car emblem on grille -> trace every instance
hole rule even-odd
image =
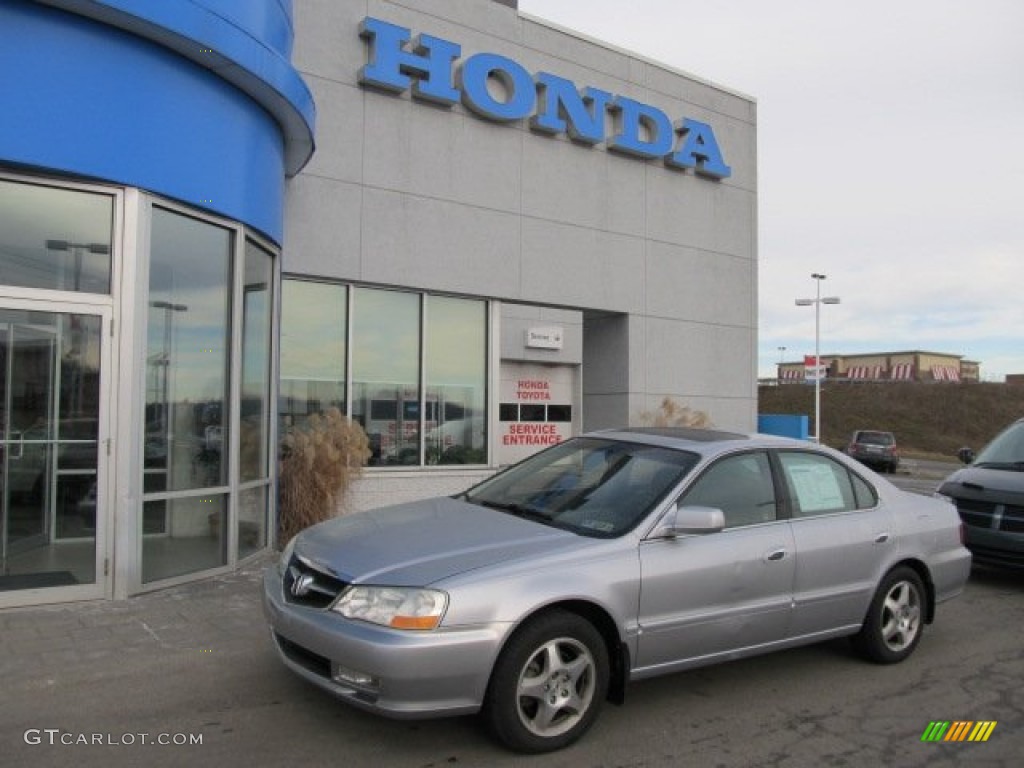
[[[302,597],[309,593],[315,581],[314,575],[307,573],[303,573],[293,579],[290,589],[291,594],[295,597]]]

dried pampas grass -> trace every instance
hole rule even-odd
[[[292,427],[281,439],[279,473],[279,545],[285,544],[299,531],[335,516],[341,512],[344,498],[353,481],[361,475],[363,467],[370,456],[369,441],[363,429],[343,415],[338,408],[331,408],[320,414],[314,414],[300,427]]]

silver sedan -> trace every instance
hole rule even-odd
[[[862,656],[882,664],[902,661],[913,652],[939,603],[962,592],[972,564],[956,510],[948,501],[906,493],[838,452],[801,441],[702,430],[648,429],[596,432],[555,445],[461,494],[340,517],[306,530],[286,546],[278,565],[266,571],[264,609],[282,660],[294,672],[356,706],[393,717],[428,717],[479,712],[497,739],[518,752],[543,752],[567,746],[591,727],[606,699],[621,704],[628,681],[848,635]]]

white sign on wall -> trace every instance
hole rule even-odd
[[[564,341],[564,329],[560,327],[536,327],[527,329],[525,346],[529,348],[559,350],[563,349]]]

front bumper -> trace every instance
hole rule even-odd
[[[971,551],[977,564],[1019,569],[1024,569],[1024,534],[966,525],[966,545]]]
[[[326,609],[293,605],[285,599],[280,576],[273,565],[265,570],[263,609],[281,660],[296,674],[357,707],[394,718],[417,718],[474,713],[481,708],[492,667],[510,626],[501,624],[461,628],[443,628],[427,632],[397,630],[347,619]],[[353,672],[367,679],[352,683]],[[338,680],[339,672],[350,679]]]

